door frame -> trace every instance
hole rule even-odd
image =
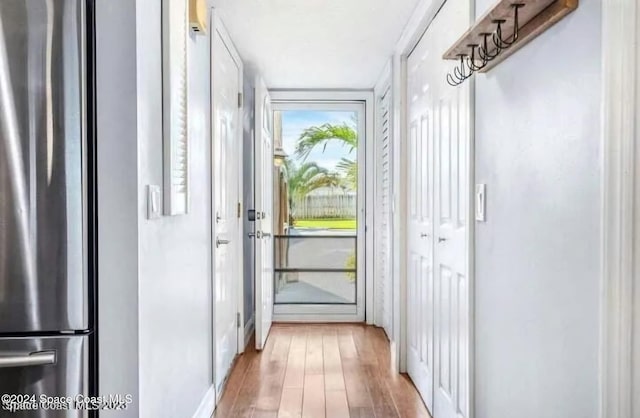
[[[235,163],[238,171],[238,200],[239,205],[238,226],[235,238],[238,243],[234,269],[240,279],[236,281],[236,310],[239,320],[239,324],[237,328],[237,354],[243,353],[245,346],[243,295],[244,291],[242,247],[243,237],[243,150],[242,107],[239,95],[238,106],[238,128],[236,145],[237,145],[236,159]],[[243,63],[222,21],[215,8],[211,8],[209,41],[210,61],[209,73],[213,74],[213,67],[215,58],[212,53],[213,40],[215,36],[219,36],[229,51],[238,68],[238,93],[243,94]],[[215,388],[216,341],[215,336],[215,312],[216,308],[215,279],[216,275],[215,266],[215,222],[214,218],[215,180],[213,174],[213,145],[211,151],[210,184],[211,190],[211,225],[210,244],[212,259],[211,268],[212,300],[211,304],[212,314],[212,360],[213,384]],[[212,116],[214,111],[213,95],[214,81],[211,76],[210,87],[210,109],[209,138],[213,140],[214,130],[214,125]],[[223,390],[216,394],[216,404],[223,391]]]
[[[637,340],[640,334],[640,208],[640,127],[636,121],[640,119],[640,54],[634,41],[640,40],[640,8],[635,0],[602,0],[603,126],[602,146],[603,155],[602,224],[603,228],[601,252],[602,262],[600,345],[600,407],[599,416],[603,418],[631,418],[640,411],[640,401],[634,398],[634,392],[640,384],[640,344]]]
[[[275,111],[278,103],[321,103],[360,102],[364,103],[364,120],[365,141],[364,145],[365,173],[364,183],[358,186],[364,193],[359,190],[359,195],[364,197],[365,222],[358,232],[364,234],[365,249],[363,262],[361,263],[364,267],[364,321],[368,324],[373,324],[375,308],[374,303],[374,242],[373,238],[374,202],[374,192],[367,193],[367,189],[373,191],[375,186],[374,179],[374,146],[369,146],[375,138],[374,131],[374,96],[372,90],[337,90],[315,89],[269,89]],[[299,311],[295,314],[274,314],[274,321],[306,321],[341,322],[353,320],[353,314],[344,314],[340,313],[317,315],[312,313],[300,315]]]
[[[396,45],[392,60],[392,83],[393,117],[392,121],[393,183],[393,257],[392,267],[393,287],[393,335],[391,343],[392,364],[401,372],[406,372],[408,348],[407,339],[407,246],[408,240],[406,215],[408,196],[407,184],[408,178],[404,162],[408,157],[409,114],[408,109],[409,98],[407,89],[408,81],[407,61],[409,56],[421,39],[447,0],[420,0]],[[475,192],[475,80],[471,77],[466,83],[470,83],[469,95],[470,133],[468,179],[469,189],[468,193],[469,205],[468,245],[469,309],[469,376],[468,383],[469,405],[469,418],[475,417],[475,230],[475,216],[474,212]],[[470,3],[471,13],[469,25],[475,20],[475,0],[465,0]]]

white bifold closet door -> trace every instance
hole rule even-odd
[[[470,283],[469,279],[470,207],[470,98],[469,81],[458,87],[452,87],[446,83],[446,73],[456,64],[442,60],[442,53],[464,32],[470,21],[471,13],[469,0],[447,0],[408,59],[408,112],[409,134],[407,147],[407,223],[408,238],[407,253],[408,371],[434,418],[463,418],[469,416]]]

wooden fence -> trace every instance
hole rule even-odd
[[[357,195],[309,195],[303,198],[298,198],[293,200],[291,209],[292,215],[295,219],[321,219],[326,218],[349,219],[356,218],[357,214]]]

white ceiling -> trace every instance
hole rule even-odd
[[[373,88],[418,0],[213,0],[215,5],[239,52],[245,62],[259,71],[270,88]]]

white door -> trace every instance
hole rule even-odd
[[[393,310],[392,301],[393,296],[391,270],[391,257],[392,251],[391,232],[391,175],[392,169],[391,164],[392,160],[391,149],[391,127],[390,123],[391,117],[391,88],[386,88],[383,94],[378,98],[377,115],[377,128],[379,141],[377,145],[378,166],[377,181],[378,192],[377,219],[376,241],[377,249],[377,277],[378,285],[376,289],[377,297],[376,301],[379,312],[378,324],[384,328],[388,336],[392,335]]]
[[[274,190],[273,173],[274,169],[273,148],[273,118],[270,98],[267,88],[261,79],[257,77],[255,93],[255,130],[256,134],[255,143],[256,148],[255,157],[255,199],[256,219],[255,250],[256,328],[256,347],[259,351],[264,348],[270,329],[273,315],[274,281],[274,258],[273,217],[273,198]]]
[[[444,5],[418,45],[408,58],[409,138],[409,178],[408,307],[408,360],[409,372],[417,387],[435,418],[469,417],[469,311],[470,289],[469,283],[470,201],[470,97],[469,82],[455,88],[446,83],[446,73],[452,70],[452,65],[442,60],[441,55],[465,29],[470,19],[470,2],[466,0],[449,0]]]
[[[409,140],[407,146],[407,204],[408,235],[407,256],[407,370],[429,410],[433,412],[433,375],[434,371],[433,338],[433,170],[433,111],[431,107],[433,90],[431,85],[433,78],[433,64],[429,65],[423,60],[429,47],[427,35],[408,58],[408,94],[411,100],[409,108]],[[426,90],[421,87],[427,83],[431,83]]]
[[[211,43],[212,65],[212,132],[213,136],[212,149],[213,222],[214,286],[215,382],[218,395],[238,351],[238,325],[237,321],[238,305],[238,274],[237,261],[241,254],[241,242],[238,236],[239,222],[237,210],[239,199],[237,156],[240,152],[238,91],[239,93],[239,64],[230,51],[214,23]]]

